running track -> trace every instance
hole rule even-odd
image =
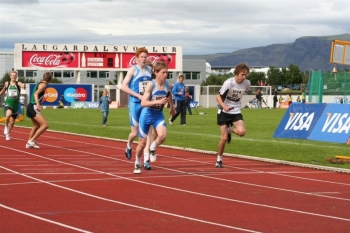
[[[215,156],[197,152],[164,148],[158,148],[158,160],[152,164],[152,171],[143,170],[141,175],[133,175],[134,154],[131,161],[126,160],[124,154],[125,142],[113,140],[52,132],[48,131],[37,141],[42,149],[26,149],[25,145],[30,129],[16,127],[11,134],[11,141],[5,141],[4,135],[0,134],[0,232],[164,232],[168,233],[189,232],[294,232],[350,232],[350,174],[249,160],[233,157],[224,157],[224,169],[215,168]]]

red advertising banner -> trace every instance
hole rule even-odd
[[[79,53],[73,52],[39,52],[27,51],[23,51],[22,54],[22,67],[36,67],[49,68],[53,67],[70,68],[77,68],[78,66],[78,57]]]
[[[118,53],[114,53],[94,52],[85,52],[81,53],[80,52],[81,58],[81,62],[80,67],[83,68],[92,68],[96,69],[103,68],[120,68],[120,60],[119,58],[120,54]]]
[[[153,53],[149,53],[147,59],[152,61],[154,65],[154,63],[162,61],[166,63],[167,64],[169,69],[175,69],[176,67],[176,54],[168,54],[162,53],[164,54]],[[121,63],[122,68],[129,68],[135,65],[137,65],[136,57],[135,54],[129,53],[123,53],[122,56],[122,65]]]
[[[134,53],[117,53],[95,52],[56,52],[26,51],[22,51],[22,67],[30,67],[53,68],[80,68],[93,69],[97,70],[99,69],[118,68],[127,69],[137,64],[137,60]],[[164,53],[149,53],[147,59],[151,60],[154,63],[162,61],[166,63],[170,69],[176,69],[176,54]]]

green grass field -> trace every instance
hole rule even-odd
[[[324,160],[327,158],[333,158],[338,155],[350,156],[350,146],[345,144],[329,143],[308,140],[286,139],[272,138],[274,133],[285,113],[285,110],[277,109],[242,109],[247,131],[245,137],[232,136],[232,142],[226,146],[225,152],[229,153],[294,162],[350,169],[350,164],[332,164]],[[107,127],[103,127],[101,122],[102,118],[101,112],[94,109],[55,109],[49,108],[42,111],[50,125],[51,130],[99,136],[111,138],[126,139],[130,131],[128,120],[128,108],[111,109],[107,123]],[[179,126],[180,115],[172,127],[168,125],[168,137],[164,144],[174,146],[211,151],[216,152],[220,134],[219,128],[216,124],[216,108],[207,109],[201,108],[197,112],[206,112],[206,115],[197,115],[194,110],[194,115],[187,115],[187,126]],[[27,117],[25,121],[17,122],[16,125],[27,126],[31,126],[31,122]],[[169,118],[168,109],[164,109],[165,117]]]

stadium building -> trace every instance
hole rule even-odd
[[[0,77],[13,70],[18,71],[18,77],[23,77],[34,80],[36,82],[40,81],[44,73],[48,71],[52,72],[54,78],[61,80],[65,84],[89,84],[94,85],[95,91],[95,95],[93,99],[98,99],[99,92],[108,84],[111,91],[111,96],[114,101],[118,98],[121,98],[120,103],[125,104],[126,97],[120,92],[119,87],[128,70],[131,66],[136,65],[135,52],[138,47],[144,47],[149,51],[148,58],[151,62],[163,61],[168,64],[169,70],[168,79],[170,83],[175,83],[179,74],[183,74],[185,78],[184,82],[191,87],[192,95],[199,95],[200,85],[206,78],[206,61],[203,59],[183,59],[182,46],[148,46],[88,44],[55,44],[25,43],[15,43],[13,53],[0,53]]]

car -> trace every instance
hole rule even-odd
[[[292,85],[291,89],[294,90],[299,90],[300,88],[301,87],[297,84],[293,84],[295,85]]]

